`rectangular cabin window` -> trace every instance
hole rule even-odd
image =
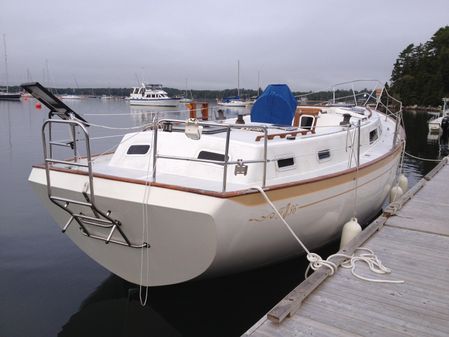
[[[127,155],[142,155],[147,154],[150,148],[150,145],[132,145],[128,148],[127,153]]]
[[[225,157],[224,154],[206,151],[201,151],[198,155],[198,159],[209,160],[220,162],[224,162],[225,161]]]
[[[322,150],[318,152],[318,157],[319,161],[323,161],[327,159],[330,159],[330,150],[328,149],[324,149],[326,150]]]
[[[292,157],[288,158],[279,159],[277,160],[278,168],[284,168],[292,166],[294,166],[294,158]]]
[[[378,138],[378,136],[377,129],[375,129],[371,131],[370,130],[369,137],[370,144],[374,143]]]

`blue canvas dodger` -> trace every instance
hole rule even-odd
[[[251,122],[269,123],[283,125],[291,125],[296,110],[297,102],[289,88],[286,84],[272,84],[267,86],[262,95],[256,101],[251,110]]]

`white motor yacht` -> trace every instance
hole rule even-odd
[[[130,105],[156,106],[167,107],[175,107],[179,104],[179,99],[169,97],[167,93],[162,88],[162,84],[148,84],[142,83],[141,87],[134,87],[130,95],[128,100]]]

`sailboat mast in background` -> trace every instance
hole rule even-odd
[[[6,36],[4,33],[3,36],[4,58],[5,68],[5,88],[0,89],[0,100],[6,100],[19,101],[21,97],[21,93],[20,92],[10,93],[9,91],[9,87],[8,66],[7,54],[6,41]]]

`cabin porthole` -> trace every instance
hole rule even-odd
[[[276,167],[279,171],[283,171],[293,169],[296,167],[295,158],[293,157],[284,157],[276,160]]]
[[[212,152],[202,150],[204,151],[200,151],[197,157],[199,159],[214,161],[220,163],[225,161],[225,155],[221,153]],[[211,162],[213,164],[217,164],[212,162]],[[229,161],[229,156],[228,159]]]
[[[317,156],[319,162],[324,162],[330,160],[331,154],[329,149],[325,149],[325,150],[318,151]]]

